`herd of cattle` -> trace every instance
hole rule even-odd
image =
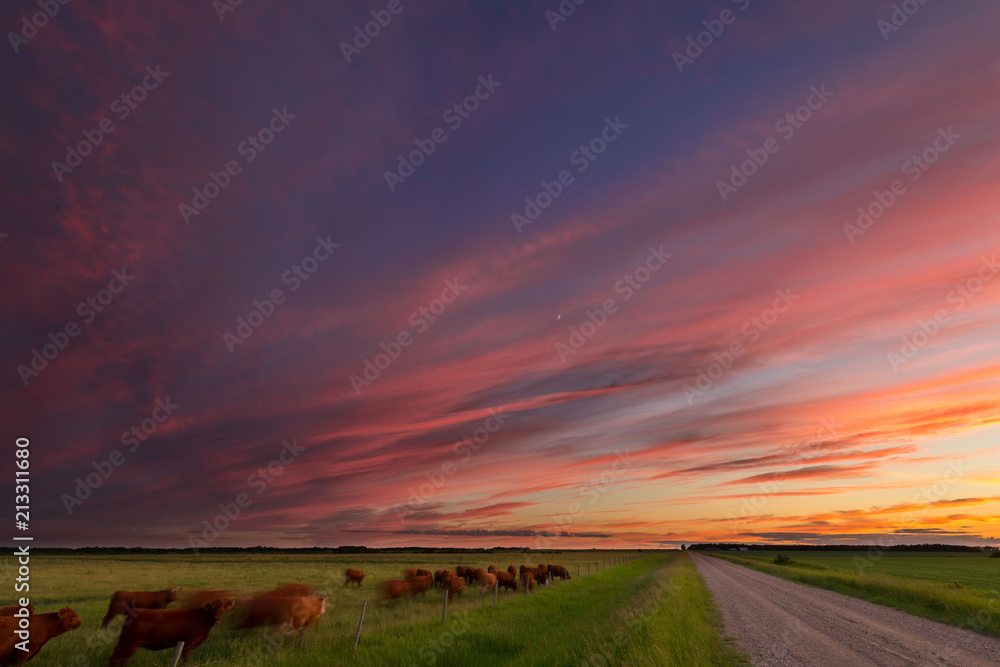
[[[233,624],[238,630],[274,626],[282,637],[297,633],[300,644],[304,642],[304,634],[326,611],[326,598],[315,594],[312,587],[301,584],[286,584],[280,588],[246,598],[236,598],[229,590],[198,590],[182,592],[176,588],[154,591],[115,591],[101,625],[104,629],[119,615],[127,615],[109,663],[110,667],[125,667],[139,648],[154,650],[171,649],[183,641],[182,664],[187,664],[191,652],[204,642],[225,611],[232,610]],[[81,618],[69,607],[54,612],[35,614],[33,605],[0,607],[0,665],[21,665],[35,656],[48,641],[82,625]],[[448,599],[461,595],[466,586],[480,585],[480,595],[502,588],[517,591],[519,587],[516,569],[511,564],[505,572],[492,565],[486,570],[461,565],[452,570],[404,569],[404,578],[383,581],[380,591],[382,599],[396,599],[438,588],[446,591]],[[572,579],[564,566],[543,564],[536,567],[520,565],[520,588],[527,592],[554,579]],[[360,588],[365,578],[363,569],[345,570],[345,586],[354,582]],[[179,600],[180,608],[165,609],[174,600]]]
[[[248,598],[235,598],[230,590],[199,590],[182,592],[176,588],[154,591],[116,591],[112,596],[107,613],[101,623],[105,629],[117,615],[127,615],[109,663],[111,667],[125,667],[140,647],[152,650],[171,649],[183,641],[182,664],[187,664],[191,652],[207,639],[210,632],[225,611],[232,610],[235,628],[245,629],[275,626],[281,635],[298,634],[299,643],[304,642],[304,633],[326,612],[326,599],[315,594],[312,587],[300,584],[286,584],[280,588]],[[48,641],[83,624],[73,609],[64,608],[56,612],[35,614],[33,604],[25,607],[14,605],[0,608],[0,665],[20,665],[35,656]],[[180,608],[166,610],[167,605],[179,599]],[[20,649],[17,644],[26,640],[27,651]]]
[[[512,564],[504,572],[494,565],[490,565],[487,570],[460,565],[454,570],[436,570],[433,574],[430,570],[414,568],[404,570],[404,578],[384,581],[381,588],[381,597],[385,599],[396,599],[408,595],[425,594],[430,588],[439,587],[446,591],[449,601],[456,595],[461,596],[466,586],[476,584],[480,585],[480,597],[488,591],[503,589],[517,591],[519,587],[517,579],[517,571]],[[536,584],[546,585],[557,577],[564,581],[571,578],[567,569],[559,565],[542,564],[536,567],[521,565],[519,571],[522,590],[526,592],[533,590]],[[356,582],[360,586],[365,577],[363,570],[349,569],[345,571],[345,586],[352,582]]]

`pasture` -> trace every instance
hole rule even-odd
[[[966,588],[986,590],[997,590],[1000,585],[1000,559],[989,559],[987,553],[964,552],[952,553],[883,551],[870,558],[867,551],[786,551],[785,550],[740,552],[741,556],[763,559],[770,562],[781,552],[795,560],[806,563],[814,563],[841,570],[859,571],[862,567],[864,572],[892,575],[897,577],[949,584],[957,582]]]
[[[705,552],[754,569],[793,581],[825,588],[887,606],[899,608],[933,620],[1000,636],[1000,558],[989,558],[987,553],[956,553],[873,551],[871,557],[867,551],[775,551]],[[772,562],[780,553],[793,559],[790,565],[777,565]]]
[[[99,627],[112,592],[118,589],[155,590],[173,586],[189,589],[232,589],[246,595],[290,581],[310,584],[327,597],[327,612],[307,634],[302,648],[275,641],[273,629],[236,631],[225,616],[191,658],[190,665],[293,667],[303,665],[555,665],[724,665],[747,664],[720,636],[720,625],[708,591],[689,558],[681,552],[634,553],[584,551],[547,554],[443,554],[279,555],[33,556],[31,600],[41,613],[69,605],[80,615],[84,626],[52,640],[30,664],[41,667],[107,664],[125,617],[117,617],[106,630]],[[542,563],[564,564],[573,576],[570,582],[557,581],[530,594],[501,591],[494,610],[492,591],[482,598],[476,585],[449,603],[446,623],[441,625],[443,592],[436,588],[410,599],[387,601],[377,599],[380,581],[401,577],[403,568],[452,569],[459,564],[483,567]],[[134,667],[167,666],[171,651],[139,651],[131,663]],[[345,567],[363,567],[367,576],[361,588],[343,586]],[[362,603],[368,603],[358,651],[351,650]]]

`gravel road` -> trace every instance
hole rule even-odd
[[[791,582],[713,557],[688,553],[712,592],[726,622],[725,633],[734,637],[738,646],[747,653],[757,667],[840,666],[856,667],[917,665],[923,667],[997,667],[1000,663],[1000,640],[914,616],[908,613],[825,590]]]

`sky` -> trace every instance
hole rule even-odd
[[[3,471],[12,492],[17,449],[30,452],[30,534],[39,546],[431,546],[573,548],[669,547],[705,541],[888,545],[933,542],[984,545],[1000,542],[1000,264],[1000,97],[995,2],[836,2],[579,3],[257,2],[65,3],[47,17],[36,2],[5,3],[0,15],[7,37],[0,122],[5,213],[0,233]]]

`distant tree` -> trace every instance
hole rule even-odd
[[[682,551],[686,551],[687,548],[685,544],[682,543],[681,548]]]

